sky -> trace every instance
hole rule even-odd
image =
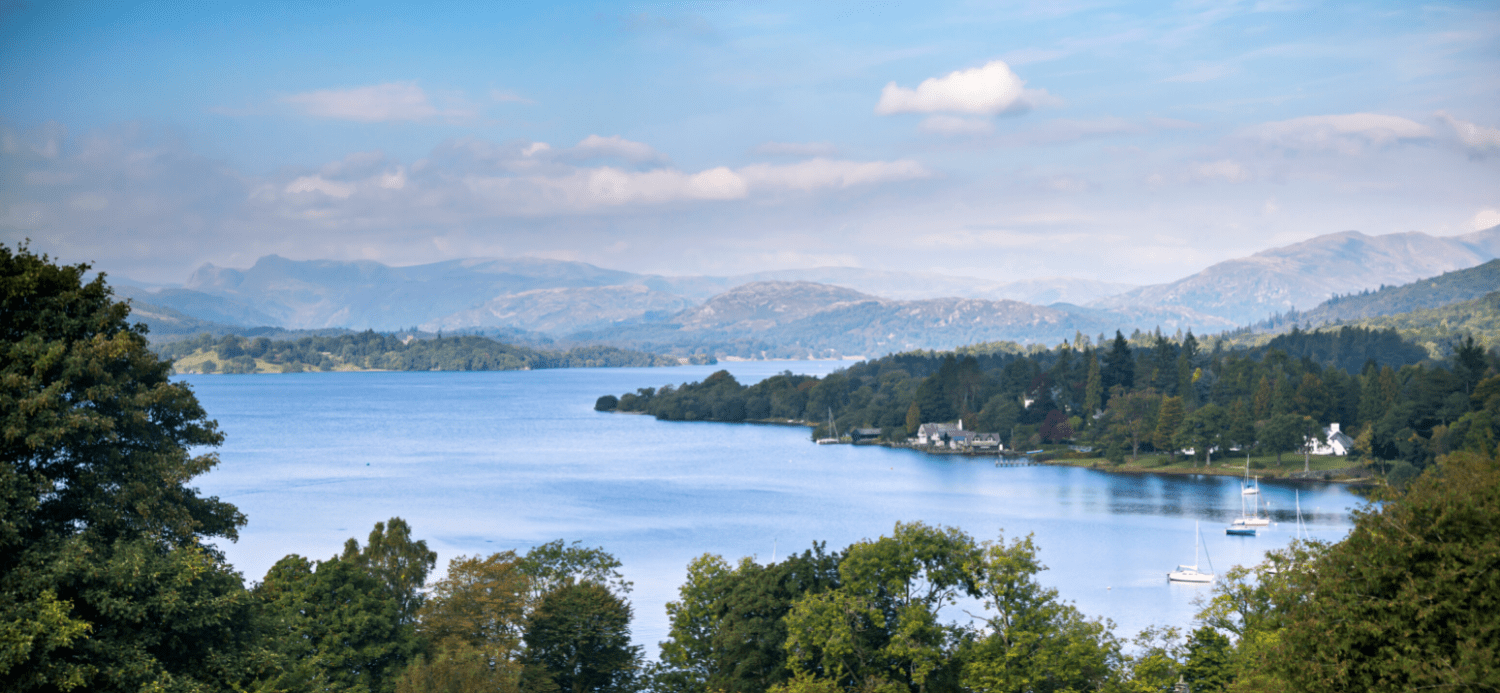
[[[1144,284],[1172,281],[1220,261],[1333,232],[1463,234],[1500,223],[1500,5],[1490,2],[940,2],[381,3],[310,0],[267,2],[0,2],[0,239],[142,282],[181,283],[202,263],[245,268],[264,255],[408,265],[466,257],[529,256],[582,261],[608,268],[676,275],[718,275],[821,266],[936,272],[1004,281],[1059,276]]]

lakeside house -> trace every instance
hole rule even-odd
[[[1341,431],[1339,423],[1331,423],[1325,430],[1325,441],[1320,441],[1315,438],[1308,438],[1305,445],[1311,455],[1326,455],[1347,456],[1352,449],[1354,440]]]
[[[920,425],[917,434],[917,444],[921,446],[931,446],[943,444],[953,433],[962,431],[962,420],[955,423],[925,423]]]
[[[875,442],[880,436],[882,432],[880,428],[857,428],[852,430],[849,434],[853,443],[868,443]]]
[[[932,448],[944,448],[963,451],[996,451],[1004,450],[999,433],[965,431],[960,421],[952,423],[931,423],[923,424],[919,427],[917,437],[915,441],[918,446]]]

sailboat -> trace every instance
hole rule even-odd
[[[1210,572],[1201,572],[1197,563],[1198,553],[1202,540],[1199,523],[1195,522],[1195,563],[1191,565],[1179,565],[1176,570],[1168,573],[1169,581],[1196,583],[1211,583],[1215,575],[1212,571],[1211,559],[1208,559]],[[1202,546],[1205,558],[1207,558],[1206,546]]]
[[[1297,491],[1296,502],[1297,537],[1303,540],[1311,540],[1310,534],[1305,527],[1300,510],[1300,491]]]
[[[1256,526],[1264,526],[1265,523],[1260,522],[1258,516],[1253,518],[1245,513],[1244,497],[1242,494],[1242,513],[1241,517],[1233,521],[1225,530],[1227,535],[1242,536],[1256,536]]]
[[[1250,459],[1248,451],[1247,452],[1245,471],[1245,479],[1242,485],[1242,495],[1252,495],[1259,494],[1258,480],[1257,476],[1253,485],[1249,473],[1249,461]]]
[[[840,442],[835,425],[833,415],[830,406],[829,411],[829,437],[820,438],[815,441],[819,445],[836,444]]]

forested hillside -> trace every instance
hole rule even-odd
[[[681,362],[676,358],[605,346],[578,347],[565,351],[546,351],[502,343],[486,337],[469,335],[426,339],[405,338],[368,331],[362,333],[304,337],[293,340],[273,340],[265,337],[249,338],[233,335],[218,337],[206,334],[195,338],[152,346],[156,354],[175,362],[177,371],[207,373],[300,372],[310,370],[476,371],[584,367],[676,366]]]
[[[1257,350],[1204,349],[1190,332],[1180,342],[1158,334],[1134,348],[1123,335],[1100,347],[1085,343],[1023,354],[999,350],[975,354],[912,352],[864,362],[822,378],[784,374],[746,388],[724,371],[703,381],[603,398],[597,407],[649,413],[661,419],[733,421],[778,420],[826,421],[831,413],[840,432],[859,427],[880,428],[886,440],[899,441],[915,433],[919,423],[963,420],[965,430],[999,433],[1009,448],[1067,441],[1091,443],[1114,461],[1150,450],[1170,453],[1191,447],[1201,460],[1209,449],[1255,449],[1275,455],[1301,448],[1306,437],[1319,437],[1332,422],[1357,439],[1357,449],[1368,458],[1404,461],[1419,470],[1450,449],[1500,439],[1500,412],[1489,412],[1479,394],[1500,387],[1500,358],[1470,341],[1457,345],[1454,358],[1440,363],[1423,361],[1426,352],[1391,333],[1347,327],[1337,332],[1293,332]]]
[[[1336,323],[1361,324],[1363,319],[1405,313],[1446,306],[1479,298],[1500,289],[1500,260],[1492,260],[1478,266],[1450,272],[1398,286],[1383,286],[1378,289],[1334,297],[1307,311],[1291,311],[1252,326],[1258,330],[1284,331],[1294,326],[1313,327]]]

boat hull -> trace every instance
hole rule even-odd
[[[1227,535],[1238,536],[1256,536],[1256,530],[1251,527],[1228,527],[1225,531]]]
[[[1174,571],[1167,574],[1169,581],[1201,584],[1212,582],[1214,576],[1211,574],[1200,573],[1195,571]]]

